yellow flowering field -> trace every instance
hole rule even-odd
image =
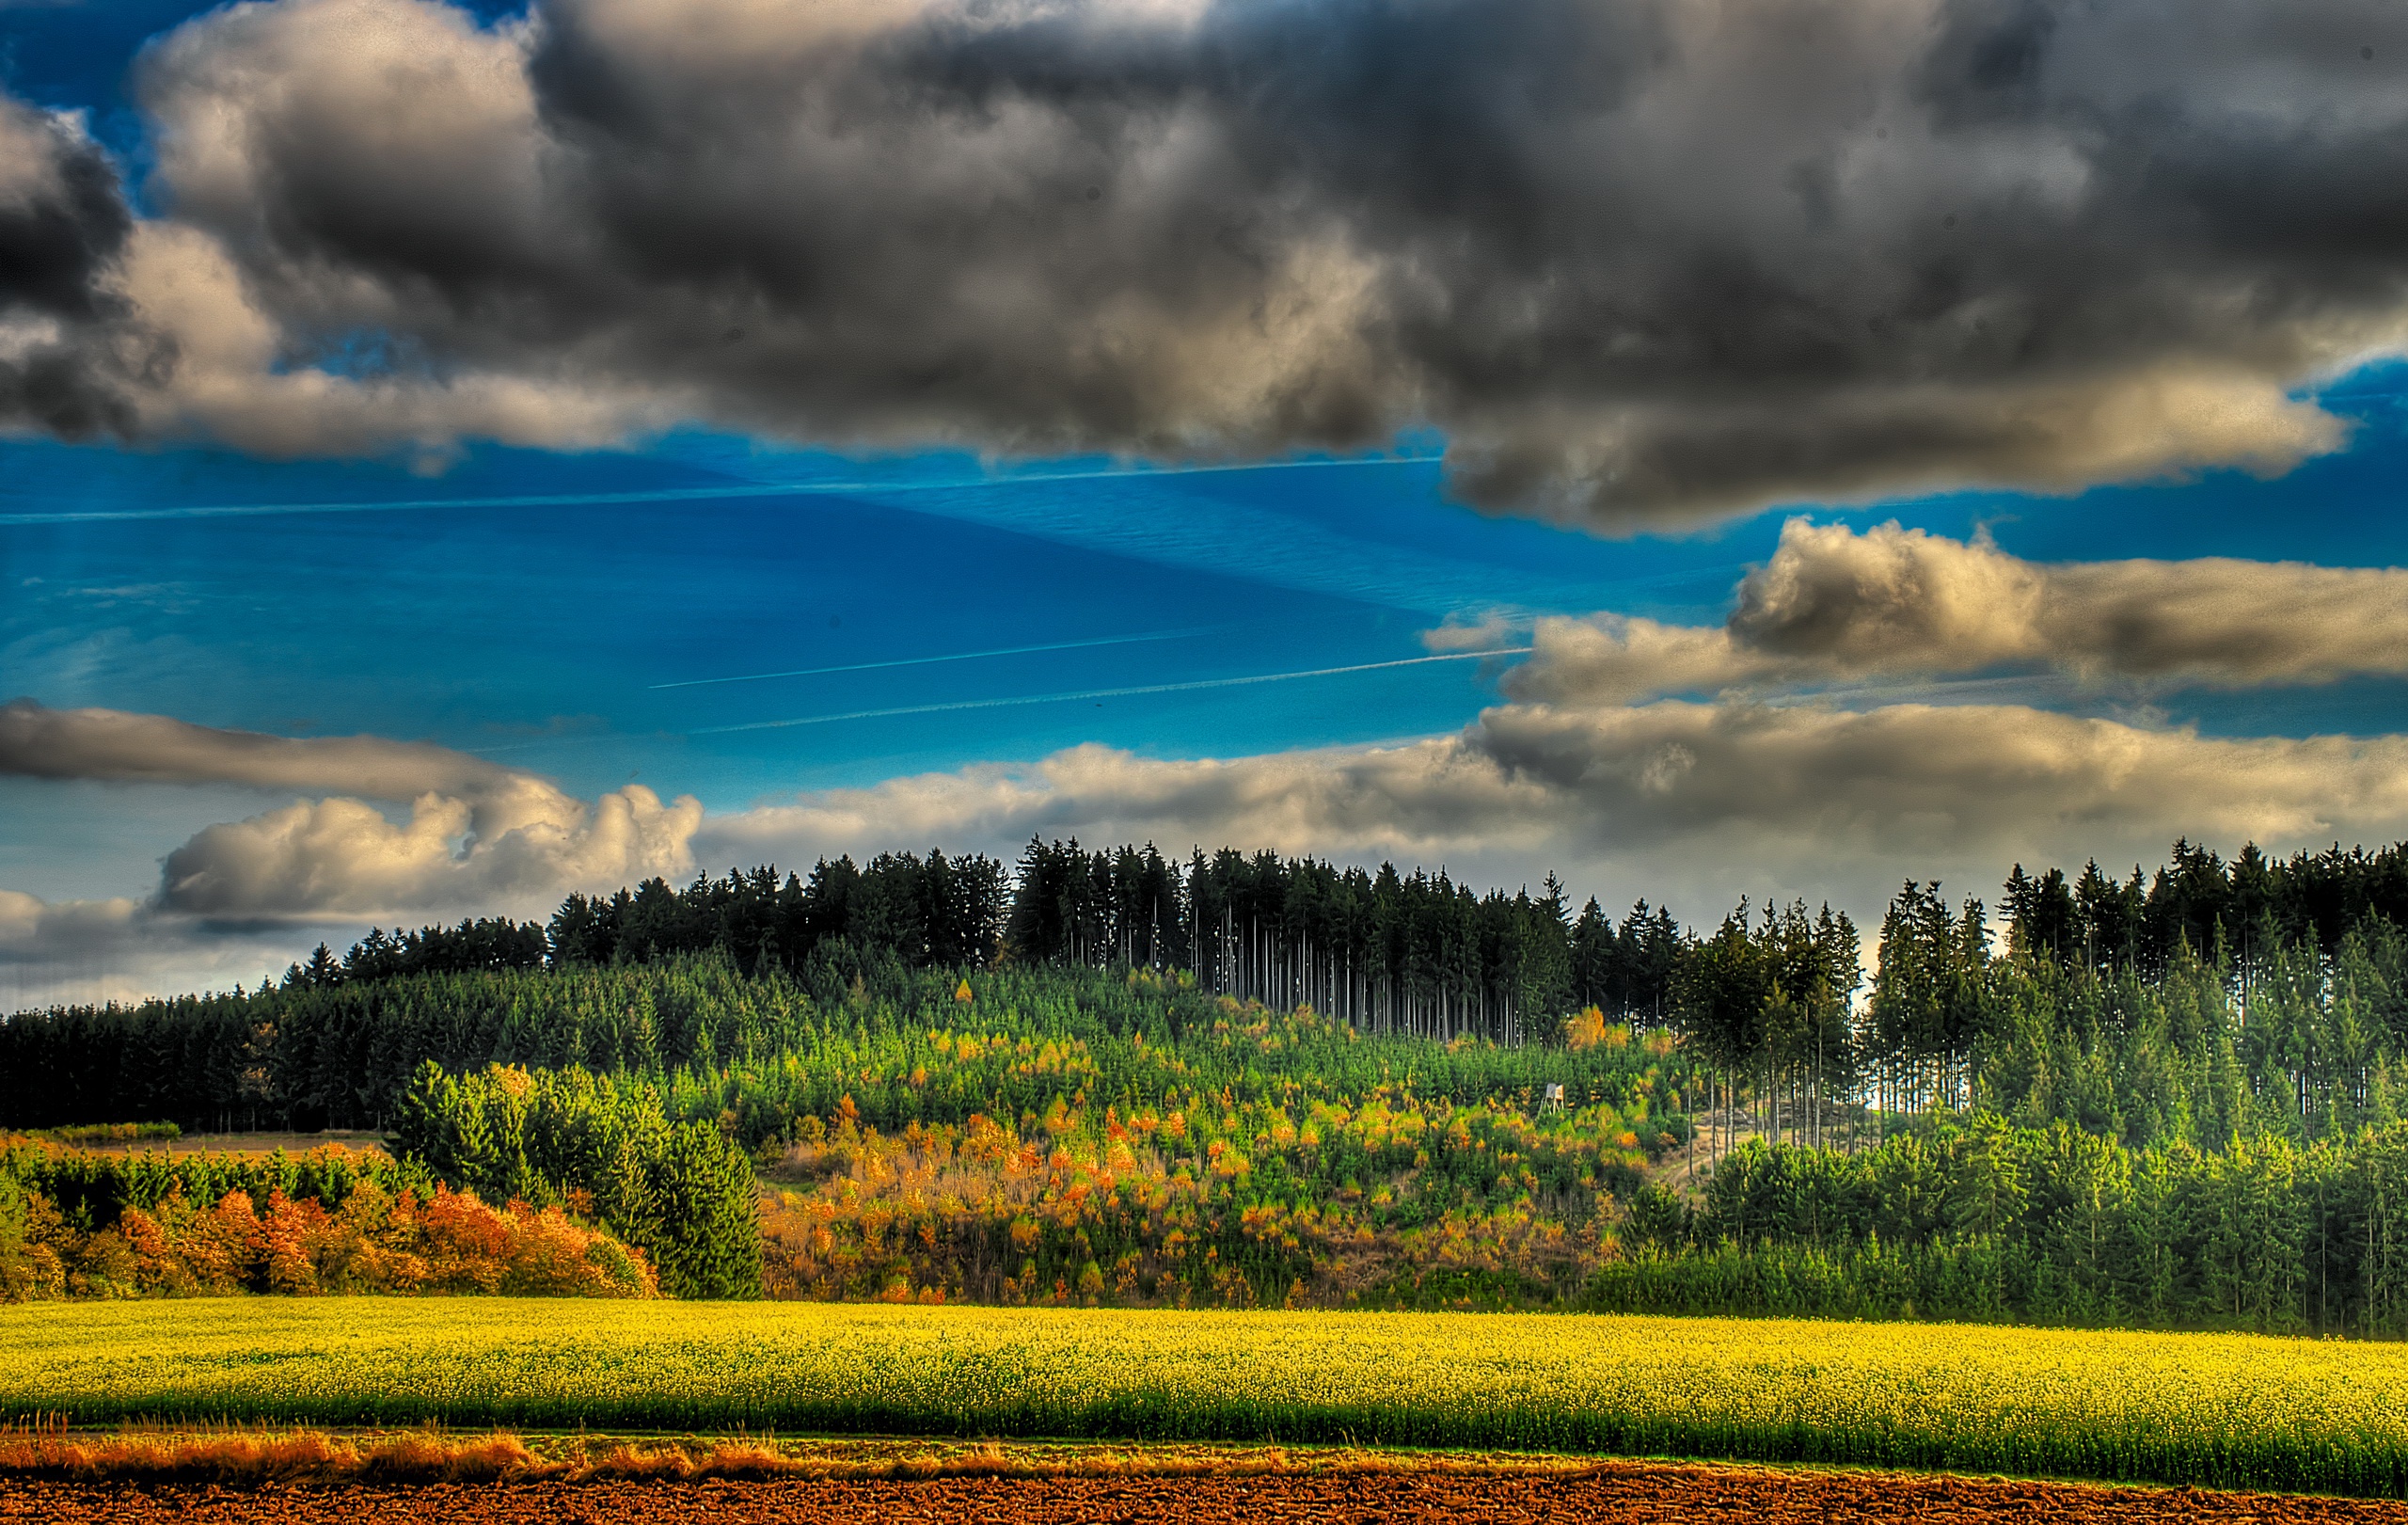
[[[80,1425],[139,1418],[351,1425],[409,1423],[698,1430],[1316,1441],[1813,1461],[2400,1496],[2408,1493],[2408,1346],[2233,1336],[1605,1316],[1023,1310],[798,1304],[583,1303],[484,1298],[454,1300],[229,1300],[0,1307],[0,1418],[50,1414]]]

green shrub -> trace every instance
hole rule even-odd
[[[452,1076],[429,1061],[404,1095],[391,1142],[404,1159],[421,1165],[452,1187],[496,1200],[562,1206],[594,1219],[652,1258],[665,1294],[685,1298],[751,1298],[761,1295],[761,1259],[755,1179],[750,1157],[739,1145],[711,1123],[671,1121],[651,1085],[572,1069],[532,1072],[499,1064],[467,1075]]]

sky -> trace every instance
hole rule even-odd
[[[2408,467],[2408,22],[2378,0],[580,0],[475,10],[422,0],[266,0],[232,7],[0,3],[0,1009],[248,983],[370,926],[546,912],[570,890],[932,845],[1010,857],[1034,834],[1419,863],[1512,889],[1558,870],[1576,894],[1711,922],[1741,897],[1829,900],[1869,925],[1904,878],[1991,898],[2011,864],[2156,864],[2175,838],[2283,851],[2408,837],[2408,584],[2398,496]]]

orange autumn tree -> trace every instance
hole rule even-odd
[[[178,1183],[149,1208],[125,1206],[113,1225],[80,1232],[46,1196],[22,1190],[0,1219],[0,1300],[141,1296],[494,1294],[518,1295],[657,1297],[657,1273],[642,1252],[571,1217],[561,1206],[537,1210],[517,1200],[497,1209],[470,1192],[388,1190],[363,1179],[331,1210],[316,1197],[290,1197],[271,1186],[261,1206],[246,1189],[228,1190],[213,1203],[195,1203]]]

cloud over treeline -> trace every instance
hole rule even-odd
[[[1011,856],[1032,836],[1275,849],[1360,862],[1442,864],[1475,882],[1533,882],[1550,867],[1612,903],[1644,896],[1693,917],[1717,913],[1743,893],[1823,898],[1871,918],[1901,878],[1939,877],[1959,890],[1986,894],[2009,863],[2151,862],[2178,835],[2231,850],[2251,839],[2273,850],[2408,836],[2408,737],[2221,739],[2016,706],[1892,704],[1861,711],[1729,698],[1711,703],[1502,703],[1457,733],[1400,745],[1294,751],[1228,758],[1159,759],[1089,744],[1024,764],[989,764],[808,795],[708,817],[690,797],[667,805],[635,785],[584,802],[531,775],[509,773],[506,789],[541,803],[479,818],[478,785],[419,796],[402,823],[355,795],[405,791],[430,765],[471,779],[489,764],[429,748],[351,738],[305,764],[314,786],[352,789],[202,829],[166,857],[160,884],[146,898],[57,904],[0,893],[0,971],[35,989],[96,989],[84,970],[104,966],[121,980],[257,961],[261,926],[291,927],[265,962],[277,966],[332,924],[477,913],[543,914],[564,894],[692,873],[697,864],[807,868],[817,856],[939,846]],[[21,704],[0,714],[46,739],[0,752],[0,765],[18,772],[166,782],[299,780],[293,766],[263,771],[239,760],[282,748],[157,717],[32,710]],[[106,738],[149,726],[169,740],[163,764],[131,773]],[[230,923],[248,944],[211,933]]]
[[[15,344],[85,378],[90,402],[46,418],[19,393],[14,417],[64,432],[202,433],[271,453],[365,450],[483,434],[526,442],[593,443],[689,418],[813,441],[1208,457],[1376,443],[1422,422],[1446,431],[1455,488],[1481,503],[1620,529],[1808,498],[1856,498],[1979,482],[2048,489],[2208,466],[2278,470],[2342,441],[2342,425],[2292,391],[2408,339],[2408,13],[2383,0],[552,0],[492,27],[433,0],[261,0],[205,15],[152,46],[135,71],[156,143],[155,221],[130,221],[77,127],[11,106],[3,131],[59,168],[0,186],[35,214],[0,223],[0,293]]]
[[[2221,739],[2012,706],[1887,706],[1871,711],[1667,701],[1633,707],[1497,707],[1461,734],[1394,747],[1281,753],[1227,759],[1163,760],[1090,744],[1022,767],[988,766],[819,794],[706,821],[696,846],[705,861],[800,861],[817,853],[940,843],[1009,852],[1034,834],[1100,842],[1263,846],[1350,860],[1444,863],[1512,882],[1560,868],[1584,892],[1673,900],[1687,913],[1718,912],[1742,892],[1808,895],[1874,914],[1901,878],[1937,876],[1979,894],[2012,863],[2151,860],[2178,835],[2233,848],[2250,839],[2278,850],[2408,834],[2408,739]]]
[[[788,799],[717,815],[633,785],[580,801],[542,776],[445,747],[371,736],[293,738],[212,727],[161,715],[0,704],[0,775],[138,786],[234,785],[285,797],[246,818],[205,825],[163,856],[160,882],[142,897],[62,904],[0,892],[0,975],[36,988],[120,991],[147,971],[239,970],[278,936],[312,942],[325,926],[464,914],[542,914],[564,894],[770,860],[799,869],[820,856],[941,846],[1010,856],[1032,835],[1247,848],[1436,865],[1511,884],[1558,867],[1580,889],[1714,912],[1744,891],[1826,898],[1870,916],[1900,878],[1937,876],[1979,892],[2009,863],[2151,860],[2174,837],[2281,850],[2408,835],[2408,736],[2228,739],[2018,705],[1896,702],[1923,681],[2000,670],[2053,671],[2098,684],[2242,687],[2408,673],[2408,572],[2216,559],[2048,564],[1892,524],[1861,532],[1795,519],[1772,558],[1739,582],[1723,625],[1685,627],[1611,614],[1540,621],[1498,703],[1458,732],[1402,744],[1164,760],[1096,745]],[[1513,625],[1492,619],[1431,633],[1441,649],[1485,650],[1517,638]],[[1816,691],[1858,681],[1890,688],[1852,707]]]
[[[149,904],[158,912],[232,919],[367,917],[406,913],[545,910],[569,888],[612,888],[658,874],[682,874],[692,867],[689,845],[703,815],[690,796],[665,804],[649,789],[631,784],[589,802],[572,798],[546,779],[449,749],[372,737],[295,739],[201,726],[166,717],[100,709],[55,710],[20,698],[0,707],[0,773],[43,778],[171,784],[226,783],[314,794],[239,821],[209,825],[166,856],[162,882]],[[407,819],[396,823],[371,801],[407,806]]]

